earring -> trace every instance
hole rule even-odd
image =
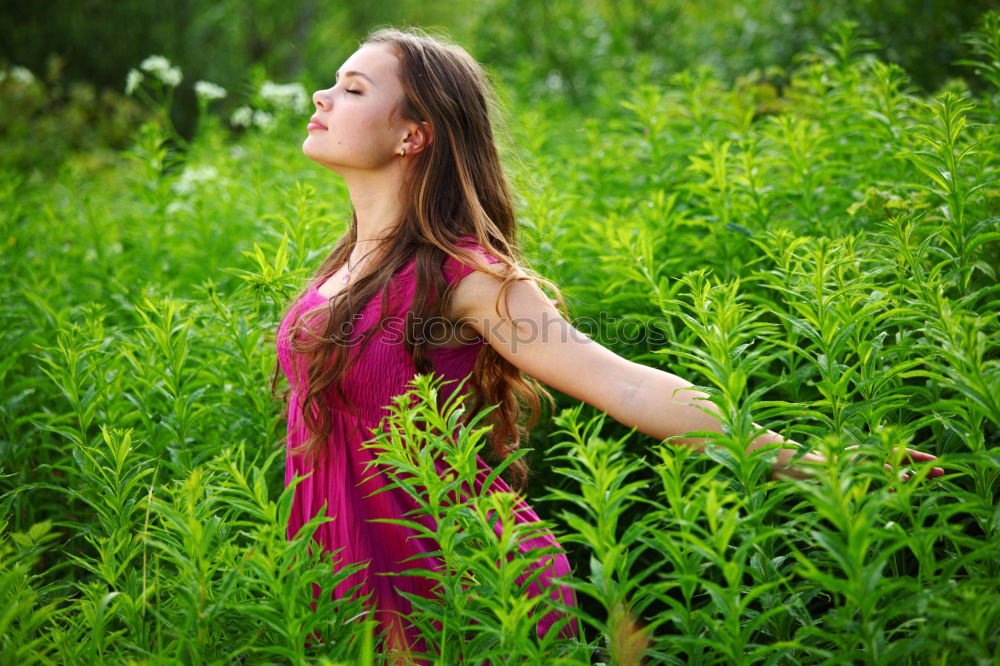
[[[400,151],[399,155],[402,157],[405,157],[406,155],[406,149],[404,148],[403,147]]]

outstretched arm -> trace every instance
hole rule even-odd
[[[458,320],[471,326],[499,353],[526,374],[560,391],[600,409],[621,423],[659,440],[699,431],[723,432],[717,410],[706,394],[678,376],[624,359],[586,336],[567,322],[537,285],[530,281],[519,281],[511,287],[499,312],[494,308],[501,282],[481,272],[473,272],[458,283],[452,302],[452,314]],[[775,476],[804,476],[802,471],[788,465],[799,448],[798,444],[768,430],[753,440],[747,451],[776,443],[781,444],[774,467]],[[706,443],[704,438],[680,438],[676,440],[702,450]],[[928,454],[910,450],[910,459],[917,461],[934,459]],[[801,458],[805,461],[824,462],[823,456],[811,452]],[[933,476],[942,472],[936,468]]]

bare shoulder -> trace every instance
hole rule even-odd
[[[462,279],[456,286],[453,298],[453,312],[465,330],[474,331],[499,354],[526,374],[549,386],[606,411],[614,410],[624,394],[622,388],[631,374],[633,364],[589,338],[567,321],[544,292],[537,281],[522,271],[514,274],[525,279],[513,281],[507,289],[503,301],[497,303],[504,281],[481,271],[474,271]]]
[[[504,281],[484,271],[474,270],[457,282],[454,289],[450,309],[455,319],[463,319],[489,317],[513,318],[526,307],[530,308],[544,304],[551,308],[553,314],[557,312],[534,279],[520,267],[516,266],[512,270],[516,280],[508,288],[503,303],[498,301]]]

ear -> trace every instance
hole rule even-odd
[[[402,142],[402,146],[405,150],[407,155],[413,155],[419,153],[432,143],[433,135],[430,124],[424,120],[418,123],[410,123],[407,128],[408,132]]]

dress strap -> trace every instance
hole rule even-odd
[[[443,267],[445,280],[449,286],[459,281],[475,270],[475,268],[460,262],[450,256],[446,256]],[[465,237],[458,243],[461,247],[473,250],[483,260],[487,263],[491,264],[500,262],[500,259],[491,254],[484,249],[471,237]]]

